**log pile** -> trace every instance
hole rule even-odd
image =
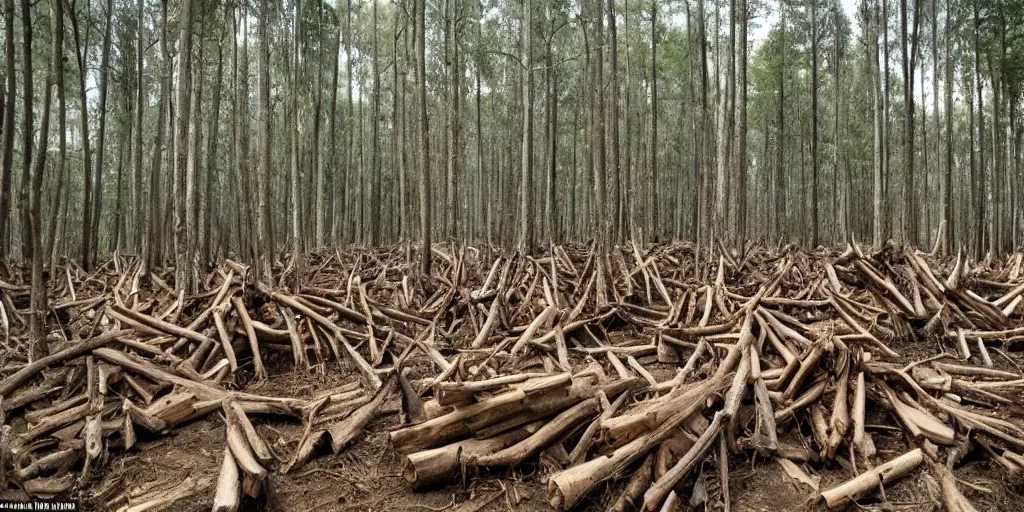
[[[224,441],[217,482],[193,481],[169,491],[106,502],[109,508],[163,505],[202,491],[214,510],[234,510],[265,494],[269,472],[291,473],[316,458],[341,453],[359,441],[374,418],[387,417],[390,442],[411,490],[435,488],[539,461],[550,507],[567,510],[590,498],[613,510],[672,510],[707,462],[717,467],[721,499],[729,503],[729,457],[776,462],[788,476],[813,488],[813,500],[833,508],[867,497],[900,477],[926,471],[939,483],[937,498],[952,510],[974,510],[957,485],[956,470],[973,451],[1014,476],[1024,473],[1024,412],[1017,405],[1024,380],[1016,355],[1024,339],[1022,254],[978,262],[889,247],[870,253],[853,244],[840,252],[804,252],[793,246],[749,246],[741,253],[718,248],[710,253],[682,244],[647,246],[631,244],[600,255],[592,247],[558,246],[535,256],[452,246],[432,248],[439,263],[431,276],[417,273],[410,249],[329,251],[307,256],[307,271],[298,276],[292,266],[278,265],[273,283],[256,283],[246,266],[229,260],[209,273],[199,293],[187,295],[168,281],[173,272],[145,274],[136,259],[117,257],[91,273],[69,264],[50,277],[48,357],[26,362],[28,292],[15,271],[1,280],[0,318],[4,332],[0,380],[0,495],[19,497],[65,496],[89,488],[96,472],[124,451],[145,449],[138,436],[159,437],[203,416],[220,417]],[[246,391],[282,371],[348,373],[357,379],[301,398]],[[252,419],[297,422],[303,433],[282,447],[270,445]],[[879,450],[872,418],[892,418],[903,446]],[[811,474],[819,467],[844,467],[848,478],[824,489]]]

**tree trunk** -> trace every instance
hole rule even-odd
[[[786,201],[785,145],[785,93],[786,71],[786,21],[787,9],[786,0],[780,0],[780,59],[778,107],[776,172],[775,173],[775,217],[777,236],[783,235],[786,231],[785,227],[787,206]]]
[[[379,147],[380,104],[380,74],[378,52],[378,13],[377,2],[373,2],[372,10],[373,24],[373,35],[372,52],[373,74],[371,133],[370,195],[371,211],[376,212],[381,212],[382,204]],[[379,243],[381,224],[380,220],[383,215],[377,214],[370,214],[368,244],[373,247]]]
[[[106,122],[106,108],[109,73],[109,59],[112,27],[111,21],[113,10],[113,0],[107,0],[106,11],[106,17],[100,71],[99,109],[99,128],[98,132],[95,171],[95,198],[91,200],[93,208],[86,208],[83,212],[82,259],[82,265],[84,269],[89,270],[91,257],[99,242],[99,216],[101,212],[102,200],[102,180],[105,146]],[[90,200],[88,190],[91,186],[86,188],[86,205]]]
[[[739,33],[738,38],[739,47],[738,86],[739,95],[738,104],[739,123],[736,133],[736,156],[734,160],[736,166],[737,182],[737,227],[735,235],[738,247],[743,247],[748,236],[747,227],[747,207],[748,203],[747,190],[747,147],[748,125],[747,90],[747,39],[748,9],[747,0],[738,0]]]
[[[25,242],[33,234],[30,213],[30,188],[32,164],[33,137],[24,135],[33,133],[33,102],[32,39],[31,4],[30,0],[21,0],[23,48],[22,68],[23,84],[23,99],[22,117],[23,121],[22,154],[23,174],[19,191],[22,214],[22,221],[21,242],[23,259],[32,260],[33,254],[33,241]],[[33,331],[33,337],[39,332]]]
[[[650,235],[653,242],[660,242],[662,230],[660,223],[659,185],[658,152],[659,147],[658,134],[658,113],[659,109],[658,96],[658,74],[657,55],[658,33],[658,0],[651,0],[651,124],[651,133],[649,147],[650,154],[649,159],[652,193],[650,199],[651,203],[651,225],[652,229]],[[676,206],[681,210],[681,204]]]
[[[217,42],[217,70],[213,85],[212,112],[208,130],[208,146],[206,170],[205,198],[202,234],[202,254],[206,261],[214,261],[216,248],[211,244],[214,238],[212,217],[215,211],[213,204],[214,183],[219,174],[217,161],[219,136],[219,123],[222,85],[223,79],[223,40],[228,31],[224,30]],[[226,212],[218,210],[217,215],[222,215]],[[224,190],[219,188],[218,190],[222,195]],[[223,219],[217,223],[222,226]]]
[[[28,214],[28,229],[23,235],[29,238],[31,249],[30,330],[30,338],[28,359],[29,363],[49,354],[45,328],[45,321],[47,310],[47,288],[43,271],[43,257],[41,215],[42,185],[47,149],[52,91],[52,87],[55,83],[57,70],[63,66],[63,59],[53,59],[45,88],[42,115],[40,127],[40,142],[38,154],[35,160],[35,168],[31,170],[29,175]],[[51,2],[51,23],[53,43],[53,55],[62,55],[64,24],[63,2]],[[25,118],[31,118],[31,50],[27,48],[24,64],[27,73],[25,90],[30,105],[24,112]],[[31,18],[28,0],[22,0],[24,28],[28,32]],[[31,139],[31,130],[26,130],[24,139]],[[31,36],[26,34],[26,41],[30,42]],[[23,157],[28,161],[28,152]]]
[[[260,8],[258,26],[258,37],[260,41],[259,60],[259,102],[260,106],[259,117],[259,162],[256,176],[257,202],[257,230],[256,236],[257,242],[256,277],[269,283],[272,279],[270,266],[273,255],[270,246],[269,207],[267,193],[267,184],[270,175],[271,155],[270,139],[271,119],[270,103],[269,42],[268,26],[269,22],[269,0],[260,0]]]
[[[811,161],[812,165],[811,188],[811,247],[817,247],[819,243],[819,206],[818,183],[819,179],[818,150],[818,55],[817,50],[818,40],[817,7],[818,0],[811,0],[811,58],[812,62],[811,77]]]
[[[623,215],[621,169],[619,150],[619,93],[618,66],[618,47],[615,12],[615,0],[607,0],[607,14],[609,41],[607,42],[609,55],[610,73],[609,80],[611,84],[605,88],[612,94],[607,103],[608,129],[607,133],[610,164],[608,180],[611,188],[609,202],[610,210],[609,215],[612,223],[611,234],[616,244],[624,239],[623,226]]]
[[[431,221],[429,151],[429,127],[427,113],[427,101],[425,77],[425,0],[415,0],[416,30],[416,56],[417,100],[419,112],[419,142],[418,165],[420,173],[419,193],[420,197],[420,228],[422,240],[421,255],[421,272],[425,276],[430,274],[432,260],[431,245]]]
[[[945,140],[945,171],[941,181],[945,184],[942,201],[944,206],[942,210],[943,218],[947,221],[946,228],[946,239],[948,244],[954,244],[956,232],[954,228],[952,179],[954,154],[953,153],[953,96],[954,82],[953,73],[955,65],[953,61],[952,50],[952,32],[951,28],[952,20],[952,12],[950,8],[950,0],[946,0],[945,5],[946,10],[945,31],[945,58],[944,62],[945,80],[945,123],[946,127]]]
[[[11,207],[13,172],[13,163],[16,98],[16,89],[17,85],[15,63],[15,50],[14,25],[15,13],[14,0],[4,0],[4,7],[5,16],[8,21],[5,27],[7,96],[6,107],[3,111],[2,130],[2,149],[3,153],[0,183],[0,260],[7,260],[10,256],[12,230]],[[30,114],[25,118],[31,118]]]
[[[523,115],[521,180],[519,245],[520,251],[529,252],[533,247],[533,241],[534,231],[532,194],[533,190],[532,178],[533,134],[533,86],[532,53],[532,0],[523,0],[523,14],[521,26],[522,34],[522,56],[523,78],[522,86],[523,98]]]
[[[57,179],[55,196],[46,243],[45,257],[51,261],[51,268],[55,258],[58,222],[64,219],[59,214],[63,202],[62,197],[66,160],[67,134],[67,98],[63,65],[64,53],[64,31],[63,6],[58,6],[56,11],[61,18],[54,27],[54,54],[59,56],[52,68],[52,78],[55,82],[58,102],[58,154],[56,168]],[[82,121],[83,159],[83,174],[88,175],[88,153],[86,149],[88,139],[85,82],[84,53],[79,43],[79,33],[75,15],[73,10],[71,14],[76,51],[76,61],[79,67],[80,103]],[[40,163],[45,159],[49,130],[40,131]],[[37,174],[44,172],[44,167],[40,164]],[[38,194],[35,200],[41,203],[42,199]],[[42,229],[41,217],[37,228]],[[84,204],[88,207],[88,193]],[[37,204],[39,210],[41,213],[41,204]],[[87,177],[87,182],[92,182]]]
[[[298,77],[300,64],[299,37],[299,22],[301,14],[301,1],[294,1],[294,9],[292,47],[292,53],[291,57],[294,67],[291,73],[285,72],[291,77],[290,91],[291,115],[293,116],[289,147],[290,153],[290,190],[291,204],[290,215],[292,250],[291,254],[294,278],[293,285],[293,293],[297,294],[301,286],[302,260],[302,235],[300,221],[301,214],[299,176],[299,154],[301,126],[298,98]],[[270,179],[264,174],[263,179]]]
[[[596,29],[594,48],[597,52],[595,63],[595,75],[592,82],[597,100],[594,106],[594,119],[597,125],[592,134],[593,138],[592,149],[595,155],[595,194],[593,203],[594,207],[599,252],[604,252],[608,247],[613,221],[610,214],[612,198],[608,198],[605,131],[606,133],[605,116],[605,92],[603,66],[604,40],[602,16],[603,9],[601,0],[596,0],[594,12],[594,21]]]
[[[885,164],[885,155],[886,150],[883,136],[885,115],[881,84],[882,83],[881,72],[878,62],[878,25],[879,21],[876,4],[875,9],[871,9],[869,15],[872,32],[869,47],[868,57],[869,61],[868,68],[871,75],[871,88],[874,107],[874,151],[873,186],[873,223],[872,227],[873,243],[874,247],[881,247],[883,240],[883,223],[884,209],[883,180]]]
[[[189,293],[195,292],[191,280],[192,271],[188,256],[188,242],[186,220],[186,211],[188,207],[187,173],[189,149],[189,134],[192,87],[192,20],[193,0],[183,0],[180,16],[180,41],[179,64],[176,106],[177,110],[176,125],[176,137],[177,144],[173,169],[174,225],[175,286]]]
[[[328,187],[330,194],[329,206],[327,210],[327,224],[324,229],[329,234],[330,242],[335,245],[338,241],[337,228],[339,224],[336,219],[339,212],[338,205],[340,200],[338,192],[338,184],[340,180],[336,172],[339,167],[339,163],[337,155],[337,140],[338,136],[337,121],[337,110],[338,84],[340,63],[341,29],[340,22],[335,37],[331,92],[329,122],[329,160],[332,171],[327,175]],[[340,5],[334,9],[340,11]],[[340,13],[335,17],[340,20]]]
[[[974,257],[979,258],[983,255],[985,246],[985,229],[986,211],[985,184],[987,172],[985,165],[984,148],[984,135],[985,131],[983,93],[983,84],[980,63],[980,47],[979,43],[981,27],[978,4],[974,3],[973,9],[975,30],[974,35],[974,66],[976,86],[974,93],[977,98],[977,155],[975,174],[970,180],[974,189],[972,197],[975,207],[975,234]]]

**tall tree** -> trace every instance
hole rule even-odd
[[[258,26],[258,37],[260,41],[259,58],[259,158],[256,187],[257,191],[257,210],[256,214],[257,224],[256,234],[257,244],[257,275],[259,279],[270,282],[270,259],[272,255],[270,238],[269,209],[266,184],[269,180],[271,161],[270,133],[271,127],[269,53],[269,0],[260,0],[260,6]]]
[[[174,222],[175,285],[189,293],[194,293],[194,284],[191,280],[192,270],[188,255],[188,244],[186,220],[188,205],[186,196],[188,179],[187,174],[189,147],[188,141],[191,116],[192,90],[192,46],[193,0],[182,0],[179,24],[180,34],[179,67],[176,106],[177,110],[175,139],[177,144],[173,169],[172,187],[174,200],[173,214]]]
[[[35,244],[31,242],[25,243],[24,236],[34,232],[30,223],[30,214],[31,206],[30,199],[33,141],[33,69],[31,0],[21,0],[22,37],[23,41],[22,48],[23,105],[22,112],[23,125],[22,148],[22,157],[23,173],[19,192],[22,212],[22,258],[32,261]],[[63,13],[63,6],[58,7]]]
[[[162,199],[160,194],[163,162],[162,154],[165,142],[164,135],[169,119],[172,66],[169,49],[168,34],[168,0],[161,0],[161,25],[160,42],[162,67],[159,106],[154,143],[154,151],[151,163],[149,200],[147,205],[148,217],[148,235],[144,240],[145,261],[148,267],[162,265],[162,230],[161,205]],[[166,151],[171,152],[169,143]]]
[[[915,244],[918,239],[918,217],[917,194],[914,188],[915,179],[914,118],[915,109],[914,104],[913,88],[916,51],[917,30],[919,19],[919,10],[920,0],[914,0],[913,27],[908,41],[908,11],[907,0],[900,0],[901,40],[905,113],[904,118],[904,147],[905,169],[904,196],[907,200],[907,207],[904,217],[906,223],[905,232],[908,241]]]
[[[651,104],[650,112],[651,118],[651,133],[649,145],[651,175],[650,179],[653,187],[651,198],[651,221],[652,231],[650,234],[654,242],[660,241],[661,229],[659,218],[660,214],[659,193],[658,152],[659,148],[658,131],[658,113],[659,109],[658,96],[658,62],[657,58],[658,32],[658,0],[651,0],[650,8],[651,12]]]
[[[90,198],[91,180],[87,178],[85,192],[87,206],[83,211],[82,242],[82,265],[87,271],[90,267],[90,260],[92,253],[96,248],[92,243],[94,239],[98,244],[99,234],[99,224],[98,219],[101,211],[103,166],[104,160],[107,111],[106,107],[110,70],[109,61],[111,40],[113,5],[113,0],[107,0],[106,11],[106,17],[100,71],[99,112],[99,124],[95,168],[91,172],[95,177],[96,192],[94,198]]]
[[[816,247],[819,243],[819,196],[818,191],[819,173],[818,150],[818,38],[818,26],[817,5],[819,0],[810,0],[811,6],[811,95],[812,99],[811,108],[811,152],[812,166],[811,189],[811,245]]]
[[[48,345],[45,330],[45,322],[47,311],[47,288],[43,268],[42,228],[41,219],[42,185],[48,146],[51,99],[56,81],[57,69],[63,68],[64,7],[61,1],[50,1],[50,11],[52,42],[51,65],[44,93],[42,116],[40,126],[40,141],[39,150],[29,177],[28,218],[28,231],[24,234],[30,238],[28,243],[31,247],[31,279],[29,320],[30,324],[29,363],[48,354]],[[31,24],[31,19],[28,1],[24,0],[23,7],[24,28]],[[26,54],[25,67],[30,72],[31,51]],[[30,88],[26,85],[26,95],[31,102]],[[25,139],[31,139],[31,131],[27,129]],[[31,115],[30,107],[24,112],[27,117]]]
[[[953,183],[952,179],[954,162],[953,145],[953,109],[954,69],[955,65],[952,55],[952,32],[951,28],[953,21],[951,6],[951,0],[945,0],[945,48],[944,63],[945,81],[944,85],[945,91],[945,171],[942,180],[944,186],[942,215],[946,222],[946,242],[950,245],[954,244],[955,238],[953,207]]]
[[[15,120],[17,78],[15,64],[15,46],[14,25],[15,13],[14,0],[4,0],[4,11],[7,21],[5,25],[6,71],[6,107],[3,111],[2,130],[2,163],[0,169],[0,260],[6,259],[10,254],[11,231],[12,220],[10,215],[11,209]]]
[[[611,235],[616,243],[623,240],[622,178],[621,174],[619,124],[619,99],[620,95],[618,69],[618,39],[616,25],[615,0],[607,0],[607,18],[609,39],[607,43],[608,59],[610,67],[609,80],[611,84],[605,88],[612,94],[607,104],[609,157],[610,163],[608,180],[611,188],[609,202],[610,210],[609,215],[612,225]]]
[[[420,201],[420,228],[422,240],[420,270],[425,275],[429,275],[432,261],[431,232],[430,177],[429,160],[429,127],[427,113],[427,106],[425,60],[425,0],[415,0],[416,50],[417,107],[419,111],[419,141],[418,164],[420,175],[419,191]]]
[[[747,209],[748,199],[746,191],[747,171],[748,106],[747,101],[747,38],[748,14],[747,0],[738,0],[737,12],[734,16],[738,17],[739,24],[738,43],[738,92],[739,96],[737,110],[739,121],[736,129],[735,156],[733,160],[736,166],[737,184],[736,194],[738,198],[737,207],[736,229],[734,238],[740,246],[745,243],[747,235]]]
[[[148,208],[142,205],[148,204],[143,195],[143,167],[142,146],[144,111],[147,104],[147,91],[144,70],[144,54],[145,50],[144,37],[145,32],[144,17],[144,0],[138,0],[137,7],[136,77],[136,90],[134,128],[132,132],[134,137],[132,144],[133,148],[132,157],[134,172],[134,181],[136,208],[133,217],[133,248],[141,249],[144,243],[143,239],[148,229],[147,216]],[[99,223],[99,214],[94,222]]]
[[[521,64],[523,75],[522,83],[523,103],[523,118],[521,166],[520,224],[518,245],[521,250],[528,251],[534,246],[533,200],[532,162],[533,154],[533,85],[532,52],[532,0],[523,0],[523,12],[521,26],[522,36],[522,55]]]

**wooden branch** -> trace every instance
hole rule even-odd
[[[829,508],[837,508],[845,505],[851,501],[858,499],[872,492],[881,486],[887,484],[904,476],[918,466],[923,461],[923,451],[918,448],[913,450],[862,473],[858,476],[820,494],[821,498],[826,502]]]

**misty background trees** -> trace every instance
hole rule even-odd
[[[688,239],[737,246],[749,240],[831,244],[847,241],[898,242],[966,249],[976,256],[1019,248],[1022,233],[1021,122],[1024,5],[1004,0],[581,0],[427,0],[369,1],[262,0],[245,3],[204,0],[21,1],[3,0],[4,66],[0,67],[2,167],[0,258],[27,259],[39,252],[39,273],[63,256],[87,266],[111,251],[142,255],[150,266],[174,265],[179,287],[192,290],[204,263],[227,256],[253,262],[264,277],[273,262],[325,246],[454,239],[512,247],[531,247],[554,242]]]

